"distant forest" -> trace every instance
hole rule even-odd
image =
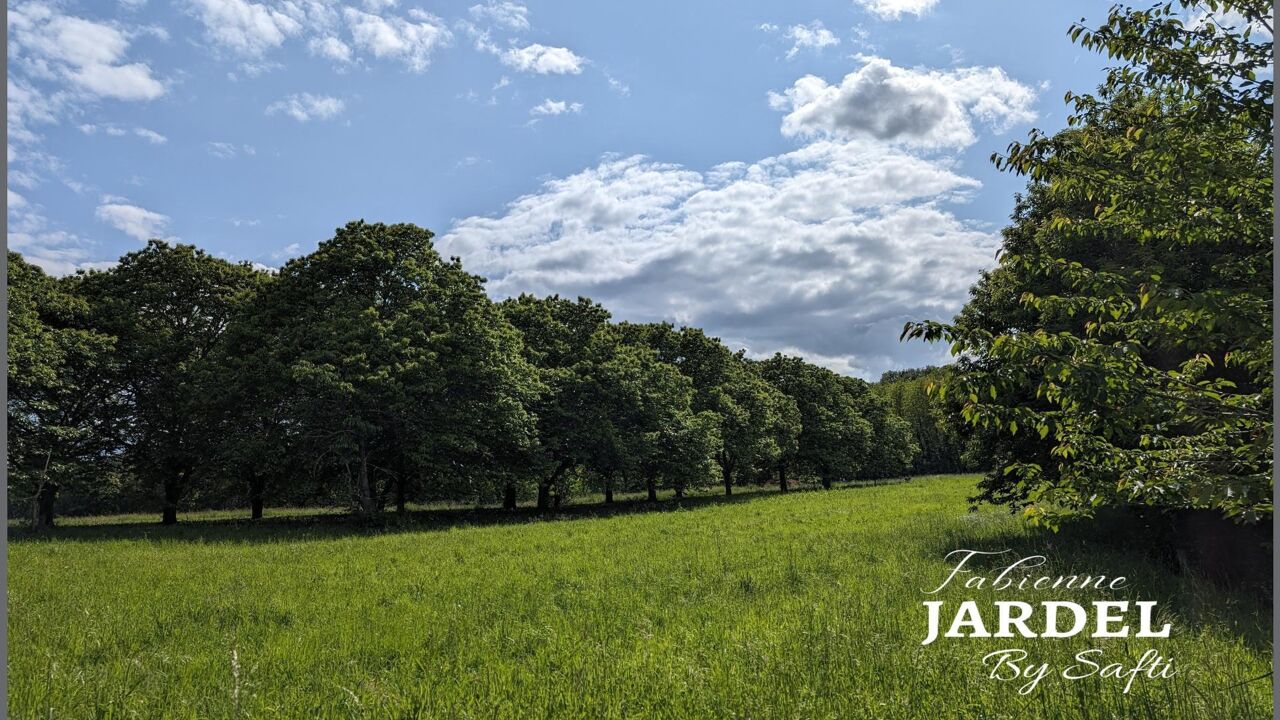
[[[182,509],[247,507],[256,519],[265,505],[345,505],[366,519],[410,503],[445,501],[513,506],[531,500],[546,510],[581,492],[644,492],[653,500],[661,488],[680,496],[694,488],[771,484],[780,489],[962,468],[960,434],[925,388],[937,370],[895,375],[876,387],[790,356],[754,361],[694,327],[614,322],[606,308],[585,298],[520,296],[494,303],[484,292],[483,281],[434,251],[431,232],[412,226],[360,223],[340,227],[333,238],[273,274],[213,257],[193,246],[153,241],[110,268],[55,279],[11,252],[8,257],[10,505],[39,525],[52,525],[57,514],[157,512],[165,523],[175,523]]]

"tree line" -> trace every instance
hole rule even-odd
[[[900,475],[911,468],[919,449],[912,427],[867,383],[785,355],[754,361],[694,327],[613,321],[607,309],[590,300],[524,295],[494,303],[484,291],[483,280],[437,253],[425,228],[357,221],[273,274],[214,257],[193,246],[154,240],[110,269],[54,278],[9,252],[9,501],[27,509],[34,525],[49,526],[58,512],[160,511],[163,523],[175,523],[182,508],[249,506],[257,519],[266,503],[347,505],[363,519],[412,502],[449,501],[515,505],[523,498],[549,509],[575,491],[642,492],[654,501],[660,488],[681,496],[692,488],[721,487],[726,495],[745,484],[773,482],[780,488]]]

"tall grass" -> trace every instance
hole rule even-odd
[[[45,538],[16,537],[9,549],[9,709],[12,717],[189,718],[1151,718],[1270,718],[1270,612],[1261,601],[1215,589],[1149,559],[1141,546],[1092,542],[1087,532],[1052,535],[1027,529],[1003,511],[965,512],[974,478],[951,476],[899,485],[735,498],[665,512],[485,525],[417,525],[366,532],[326,519],[254,526],[189,523],[184,527],[67,528]],[[1054,574],[1074,571],[1129,576],[1131,596],[1160,601],[1161,619],[1173,623],[1173,637],[1162,640],[1013,640],[1043,661],[1066,665],[1081,648],[1103,647],[1109,659],[1131,663],[1149,646],[1174,659],[1180,674],[1165,680],[1139,679],[1127,695],[1115,680],[1048,678],[1029,696],[987,676],[979,658],[1011,640],[945,639],[923,648],[926,595],[949,570],[942,556],[959,547],[1044,552]],[[1097,593],[999,593],[948,589],[940,599],[1099,599]]]

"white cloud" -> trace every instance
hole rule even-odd
[[[811,75],[800,78],[783,93],[770,93],[770,105],[787,113],[782,124],[783,135],[810,138],[851,138],[866,137],[921,147],[963,147],[975,142],[974,119],[1002,132],[1015,123],[1034,120],[1035,90],[1008,77],[1001,68],[979,67],[928,71],[899,68],[882,58],[864,58],[864,67],[847,75],[837,86]]]
[[[108,196],[103,198],[104,203],[98,206],[94,214],[97,219],[140,241],[161,237],[170,220],[168,216],[148,210],[138,206],[119,202],[124,199]]]
[[[303,27],[299,20],[280,10],[244,0],[191,0],[193,8],[204,26],[209,41],[234,53],[252,57],[257,57],[283,44],[286,39],[301,32]]]
[[[300,122],[306,122],[313,119],[324,120],[335,117],[345,110],[345,104],[343,100],[334,97],[313,95],[309,93],[299,93],[290,95],[283,99],[270,104],[266,109],[267,115],[285,114]]]
[[[64,275],[72,273],[78,269],[99,264],[90,261],[91,254],[88,242],[71,233],[49,227],[49,222],[41,213],[40,208],[21,195],[9,189],[8,194],[8,223],[7,246],[9,250],[22,253],[26,260],[55,275]]]
[[[511,30],[529,30],[528,10],[524,5],[508,0],[489,0],[489,2],[471,6],[469,10],[470,15],[478,22],[486,21]]]
[[[457,222],[438,244],[442,254],[460,256],[469,269],[489,277],[489,290],[499,297],[525,292],[587,295],[609,306],[619,318],[641,321],[662,320],[698,325],[757,356],[793,349],[839,370],[871,377],[890,367],[938,360],[933,348],[895,343],[907,319],[947,317],[961,306],[977,270],[990,265],[999,240],[993,234],[954,216],[942,204],[965,200],[981,183],[955,173],[952,159],[925,160],[883,143],[860,141],[818,141],[795,151],[752,163],[730,162],[702,172],[641,157],[607,158],[597,166],[554,181],[508,205],[497,217],[470,217]]]
[[[610,89],[625,97],[630,94],[630,87],[626,84],[616,78],[606,71],[605,76],[609,85]]]
[[[76,126],[80,132],[87,135],[95,135],[100,132],[110,137],[123,137],[131,133],[136,136],[146,140],[152,144],[162,144],[167,143],[167,137],[151,129],[140,127],[135,127],[131,131],[117,125],[109,123],[104,124],[84,123]]]
[[[314,38],[308,42],[308,46],[312,54],[332,60],[339,63],[350,63],[353,58],[351,47],[335,36],[326,36],[322,38]]]
[[[210,155],[220,159],[230,159],[242,154],[248,156],[252,156],[256,154],[256,149],[250,145],[238,145],[226,142],[211,142],[207,143],[207,149]]]
[[[439,18],[420,10],[410,10],[409,15],[416,21],[412,21],[399,17],[385,17],[348,7],[344,9],[344,16],[356,47],[369,52],[379,58],[392,58],[402,61],[412,72],[422,72],[429,66],[432,53],[438,48],[446,46],[452,41],[452,35]]]
[[[272,259],[279,260],[290,258],[298,255],[301,251],[301,244],[294,242],[272,253]]]
[[[786,55],[787,59],[791,59],[803,49],[812,49],[819,52],[826,47],[837,45],[841,42],[830,30],[825,27],[821,20],[816,20],[806,25],[794,25],[788,28],[785,37],[793,41],[793,45]]]
[[[553,116],[568,113],[580,113],[583,108],[582,102],[569,102],[561,100],[557,100],[545,99],[542,103],[530,109],[530,114],[536,116]]]
[[[500,58],[502,63],[520,71],[542,74],[579,74],[586,59],[577,55],[567,48],[559,47],[550,47],[535,43],[521,48],[513,48],[503,52]]]
[[[61,13],[53,7],[42,3],[29,3],[9,9],[10,57],[33,78],[62,81],[74,90],[88,97],[124,100],[150,100],[165,94],[164,84],[154,77],[149,65],[139,62],[125,62],[131,40],[122,28]]]
[[[922,16],[938,4],[939,0],[855,0],[865,9],[884,20],[896,20],[908,14],[918,17]]]
[[[146,140],[152,144],[163,144],[167,143],[167,137],[155,131],[145,128],[134,128],[134,134]]]

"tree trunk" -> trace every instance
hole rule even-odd
[[[604,480],[604,504],[612,504],[614,501],[613,491],[612,476],[606,476]]]
[[[507,510],[512,510],[516,509],[517,505],[516,488],[514,483],[509,482],[504,486],[503,508]]]
[[[55,502],[58,490],[58,485],[46,479],[40,486],[35,503],[35,510],[34,523],[37,528],[50,528],[54,527],[55,509]]]
[[[360,463],[357,481],[359,511],[363,519],[371,519],[375,514],[374,499],[369,474],[369,455],[362,439],[361,444]]]
[[[178,478],[172,477],[167,477],[164,483],[164,502],[162,512],[162,524],[167,525],[177,524],[177,508],[180,497],[180,493],[181,483]]]
[[[251,520],[260,520],[263,516],[265,481],[263,477],[257,474],[252,474],[250,480]]]
[[[778,475],[780,491],[784,493],[789,490],[786,474],[786,466],[779,466]]]
[[[679,500],[684,498],[684,487],[681,485],[677,485],[674,489],[674,493],[675,499]]]
[[[572,464],[567,460],[561,462],[546,481],[539,484],[538,490],[537,507],[540,510],[544,510],[549,509],[551,502],[551,489],[569,468]]]
[[[402,516],[406,513],[407,495],[407,480],[402,472],[396,476],[395,482],[396,502],[397,513]]]
[[[824,489],[830,490],[832,487],[832,482],[829,476],[823,475],[821,478],[821,484]]]
[[[723,481],[725,490],[725,496],[732,496],[732,468],[730,463],[723,461],[719,464],[721,465]]]
[[[656,485],[654,480],[649,477],[646,481],[648,501],[653,502],[657,501]]]

